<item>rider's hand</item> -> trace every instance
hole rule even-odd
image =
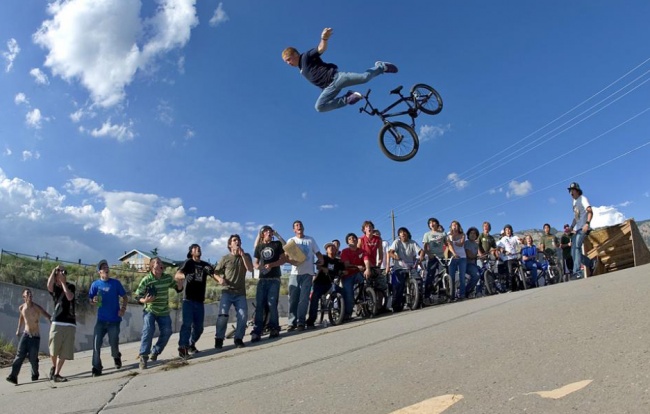
[[[332,28],[324,28],[321,35],[321,39],[323,40],[327,40],[331,37],[332,33]]]

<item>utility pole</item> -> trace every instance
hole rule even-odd
[[[394,212],[395,211],[391,210],[391,216],[392,234],[392,240],[394,240],[396,239],[395,228],[395,217]]]

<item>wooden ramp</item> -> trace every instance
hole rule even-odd
[[[636,224],[634,219],[630,219],[621,224],[598,229],[591,232],[584,242],[584,248],[585,254],[591,259],[598,258],[598,263],[595,268],[594,275],[601,274],[650,263],[650,252],[644,241]]]

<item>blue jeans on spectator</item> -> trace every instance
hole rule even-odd
[[[164,349],[167,344],[172,333],[172,325],[170,315],[158,316],[144,310],[143,315],[143,325],[141,343],[139,355],[148,357],[150,353],[152,353],[157,355],[163,352]],[[158,323],[159,333],[159,337],[155,345],[152,349],[153,338],[155,330],[155,324]]]
[[[405,281],[409,274],[409,270],[405,269],[397,269],[392,271],[391,272],[391,279],[393,288],[392,295],[392,306],[393,312],[399,312],[403,310],[404,304],[404,299]]]
[[[362,73],[340,72],[336,74],[332,83],[324,88],[316,102],[315,109],[319,112],[325,112],[340,108],[347,105],[346,96],[336,97],[342,89],[351,86],[365,83],[384,72],[384,68],[375,66]]]
[[[225,339],[230,307],[233,305],[236,311],[237,321],[234,339],[243,339],[246,329],[246,325],[248,317],[248,312],[246,296],[245,294],[234,294],[227,291],[223,291],[220,300],[216,325],[216,331],[215,338],[221,339]]]
[[[524,269],[530,272],[530,274],[533,287],[537,287],[538,285],[538,273],[537,271],[538,267],[538,263],[534,260],[528,260],[524,262]]]
[[[269,309],[269,328],[271,331],[275,330],[279,330],[278,301],[280,288],[280,278],[260,278],[258,281],[256,293],[256,304],[254,326],[252,333],[259,336],[262,334],[264,327],[264,309],[267,305]]]
[[[449,272],[451,279],[451,286],[452,298],[456,298],[456,286],[455,282],[456,278],[456,273],[458,270],[459,276],[459,292],[461,299],[464,297],[466,286],[465,276],[467,267],[467,260],[465,256],[460,258],[455,258],[451,259],[449,266]]]
[[[363,275],[360,273],[359,273],[346,277],[342,279],[342,286],[344,305],[344,319],[351,317],[354,306],[355,299],[354,296],[354,286],[358,283],[363,280]]]
[[[17,353],[12,365],[10,377],[17,379],[19,373],[25,358],[28,357],[31,365],[31,370],[32,380],[38,379],[39,375],[39,365],[38,354],[40,346],[40,336],[34,336],[24,333],[21,337],[17,347]]]
[[[465,297],[469,296],[476,287],[478,283],[480,276],[479,268],[476,262],[469,262],[468,260],[466,267],[466,273],[470,275],[470,279],[469,283],[466,288],[465,293]]]
[[[199,339],[204,329],[204,303],[185,299],[187,300],[183,300],[182,309],[182,323],[179,335],[179,348],[188,348],[194,345]]]
[[[121,356],[119,348],[120,321],[116,322],[100,321],[98,320],[95,325],[94,330],[92,364],[93,369],[101,373],[103,368],[100,353],[104,338],[108,333],[108,338],[111,349],[111,354],[113,358],[120,358]]]
[[[575,275],[578,274],[583,275],[579,272],[581,272],[581,265],[590,266],[590,261],[587,256],[582,254],[582,248],[585,236],[581,228],[572,236],[571,251],[571,255],[573,259],[573,269],[572,273]]]
[[[289,282],[289,307],[288,326],[305,325],[309,302],[309,296],[312,285],[313,275],[309,274],[303,274],[299,275],[290,275]]]
[[[308,325],[313,326],[317,318],[318,309],[319,305],[319,301],[323,295],[329,291],[331,284],[314,284],[312,289],[309,307],[309,316],[306,322]]]

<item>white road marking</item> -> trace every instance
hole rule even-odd
[[[416,414],[420,413],[433,414],[437,414],[441,413],[456,403],[463,399],[463,395],[455,394],[449,394],[431,398],[404,408],[394,411],[390,414]]]
[[[565,396],[581,389],[585,387],[590,384],[594,380],[585,380],[569,384],[557,389],[549,391],[544,391],[532,392],[525,395],[536,394],[544,398],[559,399],[565,397]]]

